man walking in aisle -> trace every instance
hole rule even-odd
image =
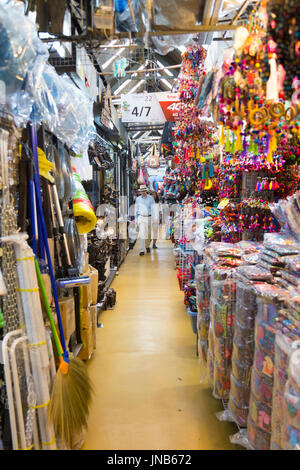
[[[140,245],[140,256],[144,255],[145,251],[150,252],[151,234],[151,215],[152,205],[155,204],[154,198],[151,195],[147,194],[147,188],[144,184],[139,188],[140,195],[137,197],[135,205],[135,218],[137,229],[139,233]]]

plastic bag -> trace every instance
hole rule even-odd
[[[24,4],[12,0],[0,0],[0,80],[5,84],[6,92],[6,102],[10,112],[14,115],[15,121],[17,126],[21,126],[28,121],[31,113],[34,100],[32,94],[26,88],[28,76],[35,69],[45,64],[49,56],[47,46],[38,38],[37,31],[37,25],[30,20],[24,13]],[[36,86],[40,85],[37,79]]]

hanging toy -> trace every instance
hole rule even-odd
[[[261,180],[259,177],[256,183],[255,192],[259,192],[261,189]]]
[[[221,122],[220,125],[220,137],[219,142],[221,146],[223,146],[225,141],[224,132],[224,126]]]
[[[213,159],[214,158],[213,154],[210,154],[208,158],[209,158],[209,178],[213,178],[214,174]]]
[[[236,133],[236,137],[235,150],[238,152],[242,150],[243,146],[242,147],[241,131],[239,127],[238,127],[235,132]]]
[[[226,137],[225,150],[226,152],[230,152],[230,144],[229,135],[229,131],[227,128],[226,133]]]
[[[234,156],[235,152],[235,135],[233,131],[232,136],[232,141],[231,152]]]
[[[266,231],[267,229],[268,231],[267,221],[267,217],[264,217],[263,220],[263,224],[262,229]]]

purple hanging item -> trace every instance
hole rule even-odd
[[[269,152],[270,140],[270,135],[268,133],[266,140],[265,153],[267,156]]]

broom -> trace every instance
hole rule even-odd
[[[64,354],[62,346],[57,333],[42,276],[37,259],[35,257],[35,264],[38,281],[44,304],[49,320],[60,362],[58,370],[53,382],[49,410],[49,416],[53,424],[56,436],[60,438],[62,442],[72,449],[73,445],[73,436],[87,426],[87,420],[92,394],[92,387],[83,362],[78,358],[73,358],[67,362],[64,358]]]
[[[34,181],[37,210],[37,215],[41,232],[39,235],[43,240],[44,248],[45,248],[57,317],[60,336],[60,342],[57,334],[37,260],[35,258],[35,263],[38,280],[49,319],[60,362],[56,375],[53,382],[51,393],[49,411],[49,418],[52,423],[56,437],[60,439],[62,443],[71,448],[73,447],[74,437],[87,426],[87,422],[93,390],[85,365],[79,358],[70,358],[69,353],[66,347],[59,305],[56,285],[52,263],[42,205],[39,180],[39,167],[37,149],[37,137],[35,125],[31,123],[31,137],[35,166]]]

